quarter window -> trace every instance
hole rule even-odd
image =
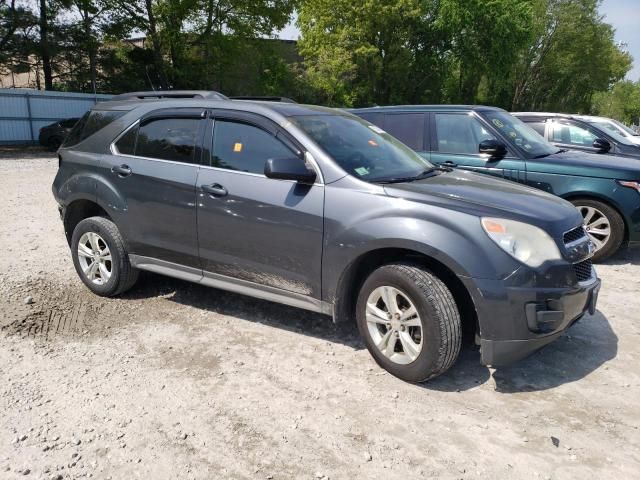
[[[280,158],[289,157],[296,155],[279,140],[269,133],[255,126],[243,123],[223,120],[216,120],[214,126],[213,152],[210,166],[245,172],[263,174],[266,161],[271,158]]]
[[[437,140],[437,151],[444,153],[463,154],[479,154],[479,145],[482,141],[496,138],[477,119],[470,115],[464,114],[435,114],[435,124]]]
[[[422,113],[408,113],[406,114],[386,114],[384,122],[384,130],[388,133],[401,141],[415,151],[424,151],[425,115]]]
[[[134,151],[136,156],[190,163],[195,163],[195,149],[198,136],[198,130],[201,120],[194,118],[161,118],[163,119],[152,120],[139,127]],[[132,138],[125,135],[116,144],[120,153],[127,153],[124,151],[132,149]],[[124,152],[120,148],[120,142],[123,142]]]
[[[67,137],[62,147],[67,147],[75,145],[79,143],[108,125],[112,122],[126,113],[123,111],[110,111],[92,110],[94,111],[87,112],[75,125]]]

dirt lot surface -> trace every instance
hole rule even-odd
[[[455,367],[446,375],[422,386],[403,383],[376,367],[353,328],[336,329],[328,317],[149,274],[123,298],[103,299],[91,294],[75,275],[50,188],[58,163],[53,156],[35,151],[0,155],[0,478],[233,479],[469,478],[562,479],[640,479],[640,251],[626,251],[597,270],[604,281],[597,314],[585,317],[557,342],[510,368],[495,370],[479,366],[479,351],[467,346]]]

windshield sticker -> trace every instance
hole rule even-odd
[[[517,133],[514,131],[512,131],[508,134],[513,138],[517,138]]]
[[[237,142],[234,144],[233,151],[237,153],[242,151],[242,147],[243,147],[242,143]]]
[[[375,147],[378,147],[378,145],[373,139],[369,139],[371,140],[368,140],[368,144]]]
[[[358,175],[363,176],[368,175],[369,173],[369,169],[366,167],[357,167],[359,168],[355,168],[355,171]]]
[[[533,147],[531,145],[527,143],[527,144],[524,145],[524,148],[528,150],[529,150]]]
[[[376,133],[381,134],[387,133],[385,131],[378,127],[374,125],[368,125],[368,127]]]
[[[495,126],[501,129],[502,127],[503,129],[504,125],[500,120],[496,118],[497,119],[493,119],[492,121]]]

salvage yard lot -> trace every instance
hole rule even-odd
[[[56,156],[33,151],[25,153],[0,153],[0,451],[0,478],[216,478],[308,479],[387,478],[638,478],[640,463],[640,249],[626,250],[597,269],[603,281],[597,314],[586,317],[549,347],[509,368],[495,370],[480,366],[477,348],[465,346],[457,364],[445,375],[424,385],[406,384],[376,366],[352,327],[336,328],[326,316],[144,273],[138,285],[121,298],[106,299],[91,295],[74,271],[50,188],[57,166]]]

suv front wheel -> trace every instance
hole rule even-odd
[[[358,327],[369,351],[379,365],[394,375],[406,381],[417,382],[426,381],[443,373],[453,365],[459,353],[461,345],[461,321],[453,295],[443,282],[431,272],[416,265],[398,263],[383,266],[374,271],[365,281],[359,294],[356,309]]]
[[[77,272],[81,279],[90,290],[99,296],[115,296],[131,288],[137,280],[139,271],[131,266],[122,238],[115,224],[109,219],[102,217],[90,217],[79,222],[73,232],[71,245],[73,262]]]

